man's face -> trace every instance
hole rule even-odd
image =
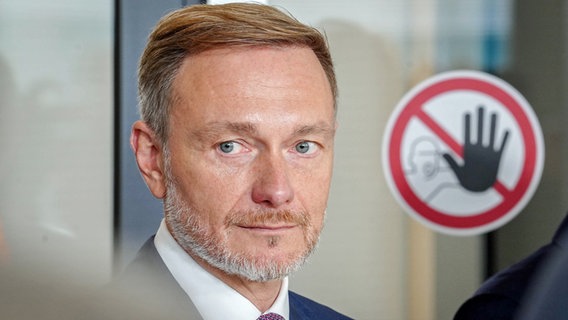
[[[335,120],[331,90],[324,72],[313,52],[306,48],[247,48],[214,50],[187,58],[182,65],[174,83],[174,104],[171,112],[168,144],[169,158],[166,162],[166,221],[169,229],[181,246],[193,256],[206,262],[205,266],[255,281],[264,281],[280,278],[297,268],[314,248],[322,228],[332,171]]]

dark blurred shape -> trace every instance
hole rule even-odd
[[[532,300],[528,301],[526,297],[531,290],[540,273],[558,256],[567,256],[566,248],[568,248],[568,216],[566,216],[559,227],[550,243],[542,247],[521,261],[499,272],[490,278],[477,290],[475,294],[462,305],[455,315],[454,320],[498,320],[516,319],[526,311],[521,311],[523,304],[533,304]],[[568,319],[568,315],[565,311],[565,318],[552,318],[546,317],[541,314],[537,317],[529,319]],[[563,300],[568,302],[568,294]],[[563,281],[568,284],[568,278]],[[567,287],[561,290],[567,291]]]
[[[565,219],[556,236],[558,239],[558,244],[550,254],[548,258],[536,274],[528,289],[519,309],[518,315],[518,319],[523,320],[542,320],[540,319],[553,320],[568,319],[568,232]]]

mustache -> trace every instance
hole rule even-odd
[[[225,225],[248,225],[271,224],[278,224],[282,223],[289,224],[295,224],[303,227],[307,227],[311,224],[309,215],[307,213],[303,212],[287,210],[251,210],[247,211],[240,211],[231,213],[225,217]]]

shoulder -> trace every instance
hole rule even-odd
[[[152,236],[143,246],[138,252],[136,256],[117,277],[116,276],[106,289],[104,293],[108,296],[132,306],[137,306],[146,308],[150,306],[165,318],[170,319],[195,319],[187,315],[197,314],[190,299],[171,274],[162,260],[154,245]]]
[[[164,284],[168,284],[174,287],[175,280],[162,260],[154,245],[154,237],[150,237],[137,253],[133,260],[114,278],[112,284],[121,287],[137,287],[137,289],[152,290],[157,285]]]
[[[459,309],[454,317],[454,320],[489,320],[493,319],[508,320],[512,320],[519,303],[518,301],[504,295],[494,294],[478,294],[466,301]]]
[[[145,274],[162,274],[167,273],[167,268],[163,262],[154,244],[154,240],[155,236],[153,236],[147,240],[137,253],[133,260],[127,265],[125,269],[122,273],[123,276],[135,275],[137,276],[142,273]]]
[[[475,294],[460,307],[453,320],[488,319],[513,319],[515,313],[519,306],[528,286],[539,267],[547,257],[551,248],[551,244],[541,248],[529,256],[517,263],[499,272],[490,278],[477,290]]]
[[[352,319],[328,307],[316,302],[312,300],[290,291],[289,294],[290,312],[290,316],[291,320],[309,319],[328,320],[343,320]]]

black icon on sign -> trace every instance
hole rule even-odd
[[[485,108],[481,105],[477,110],[477,138],[474,142],[471,136],[471,113],[466,113],[464,117],[465,130],[464,133],[463,158],[463,165],[458,164],[452,155],[444,152],[443,157],[448,163],[455,174],[461,186],[467,190],[474,192],[482,192],[492,187],[496,183],[500,162],[510,133],[507,129],[497,150],[495,141],[497,122],[497,114],[492,112],[491,117],[488,145],[483,143],[484,131],[484,118]]]

